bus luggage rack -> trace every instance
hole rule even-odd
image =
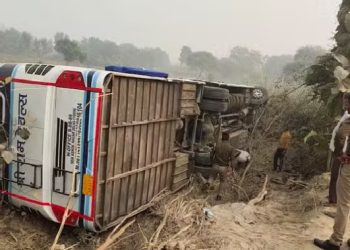
[[[56,168],[58,167],[54,168],[53,169],[53,192],[68,196],[70,195],[70,189],[68,190],[66,190],[66,182],[67,178],[66,175],[68,174],[72,175],[74,174],[75,181],[75,188],[74,186],[75,192],[74,197],[78,196],[77,192],[76,194],[77,186],[77,175],[81,173],[79,171],[75,172],[75,174],[72,172],[74,171],[70,171],[60,168]],[[57,177],[62,177],[62,191],[61,189],[56,187],[56,183]]]
[[[0,180],[8,182],[14,183],[20,186],[24,186],[36,189],[41,189],[42,187],[42,167],[44,167],[40,164],[35,164],[18,161],[14,160],[13,162],[17,164],[15,165],[17,166],[11,165],[16,168],[16,170],[13,175],[13,179],[9,179],[8,177],[0,177]],[[25,173],[21,171],[20,167],[24,165],[32,167],[33,167],[33,181],[29,182],[29,184],[24,182],[25,178],[28,178],[26,177],[22,177]],[[37,179],[38,175],[40,176],[39,180]],[[10,165],[6,165],[7,168]]]

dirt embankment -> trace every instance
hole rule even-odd
[[[112,245],[111,249],[121,249],[125,250],[138,249],[182,250],[215,249],[316,249],[312,245],[313,237],[328,238],[332,230],[333,219],[323,213],[322,203],[326,201],[329,179],[329,175],[325,174],[307,182],[303,182],[292,174],[270,172],[272,144],[259,151],[260,158],[255,159],[261,164],[254,164],[247,174],[240,190],[236,187],[242,172],[235,173],[231,181],[226,182],[226,191],[221,202],[215,201],[216,189],[203,192],[198,184],[193,184],[191,193],[188,189],[176,195],[170,196],[159,203],[153,208],[137,216],[134,224]],[[58,230],[57,225],[35,214],[23,214],[19,211],[3,206],[0,210],[0,249],[49,249]],[[78,228],[66,228],[59,242],[67,248],[73,246],[71,249],[96,249],[106,238],[108,234],[94,235]],[[247,202],[257,196],[263,185],[266,174],[268,174],[267,194],[264,200],[255,205],[247,205]],[[208,208],[212,211],[214,218],[213,222],[207,221],[202,208]]]
[[[176,198],[176,206],[168,211],[162,205],[148,215],[139,217],[138,223],[144,240],[130,248],[131,241],[135,244],[135,240],[127,239],[113,249],[159,249],[174,250],[217,249],[227,250],[236,249],[248,250],[255,249],[288,249],[292,250],[307,249],[316,249],[312,243],[313,237],[328,238],[332,231],[333,219],[329,215],[335,213],[335,208],[329,208],[323,207],[327,200],[329,173],[319,176],[307,182],[296,180],[294,176],[286,173],[269,173],[270,178],[265,199],[255,205],[243,202],[215,204],[210,205],[202,200],[195,200],[189,195]],[[203,220],[204,215],[201,206],[209,208],[213,215],[212,221]],[[158,244],[152,245],[149,241],[158,230],[159,234]],[[128,232],[135,233],[135,228]]]
[[[291,182],[284,185],[280,184],[270,184],[268,194],[265,200],[254,206],[250,206],[243,203],[236,203],[219,205],[212,208],[213,212],[216,216],[216,222],[210,231],[217,237],[222,237],[226,244],[219,249],[288,249],[292,250],[303,249],[318,249],[313,246],[312,241],[314,237],[324,238],[325,239],[329,237],[332,231],[333,219],[325,214],[325,208],[319,205],[326,201],[327,190],[329,175],[326,174],[311,181],[306,187],[302,186],[296,190],[290,190],[296,188],[295,183]],[[273,175],[272,178],[280,178],[280,176]],[[334,212],[334,208],[329,212]]]
[[[163,201],[151,210],[138,216],[134,225],[113,245],[111,249],[161,249],[172,250],[217,249],[307,249],[315,249],[312,244],[313,237],[328,238],[332,230],[333,219],[324,213],[322,203],[326,201],[329,175],[325,174],[306,183],[287,178],[288,174],[270,173],[270,179],[267,186],[267,194],[264,200],[255,205],[251,205],[241,202],[235,203],[227,202],[216,205],[209,200],[200,198],[194,199],[193,192],[185,191],[177,196],[173,196]],[[48,249],[52,243],[57,230],[58,226],[34,214],[25,215],[3,206],[0,216],[0,249]],[[60,241],[66,247],[75,246],[71,249],[95,249],[105,239],[106,235],[93,235],[80,229],[66,228]],[[204,207],[209,208],[215,217],[212,222],[206,220],[203,211]],[[212,197],[214,193],[206,196]]]

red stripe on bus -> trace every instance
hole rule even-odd
[[[51,86],[55,86],[55,83],[45,82],[31,80],[23,79],[14,78],[13,77],[12,82],[17,83],[29,84],[38,85]]]
[[[57,210],[62,211],[64,212],[65,208],[66,207],[64,207],[54,204],[46,202],[37,201],[21,195],[12,193],[9,192],[4,190],[0,190],[0,193],[3,194],[8,195],[17,199],[31,203],[36,205],[43,206],[51,206],[53,210]],[[71,215],[77,217],[82,218],[89,221],[93,221],[93,218],[79,213],[75,211],[71,211]]]
[[[4,190],[0,190],[1,194],[3,194],[8,195],[21,200],[31,203],[42,206],[48,206],[52,205],[50,203],[42,202],[35,200],[29,198],[24,196],[8,192]]]
[[[56,83],[48,82],[37,81],[24,79],[12,78],[12,82],[15,83],[29,84],[36,85],[49,86],[56,87]],[[102,93],[102,89],[98,88],[86,87],[78,87],[74,88],[68,87],[64,87],[60,86],[62,87],[57,87],[60,88],[73,89],[89,91],[90,92]]]
[[[79,218],[90,221],[93,221],[93,218],[80,213],[76,211],[70,210],[69,209],[68,215],[69,213],[69,217],[74,217]],[[57,213],[58,212],[62,214],[63,215],[65,211],[66,208],[55,204],[51,204],[52,209],[57,212],[55,213],[56,215]]]

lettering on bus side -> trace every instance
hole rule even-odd
[[[13,177],[17,180],[17,184],[21,185],[24,183],[25,177],[25,172],[20,171],[20,167],[26,162],[25,158],[25,148],[24,148],[26,141],[22,138],[20,136],[16,136],[17,161],[17,171],[14,172]],[[19,94],[18,103],[18,126],[25,126],[26,124],[26,120],[27,110],[26,106],[28,101],[27,99],[27,95],[23,94]]]
[[[74,107],[71,115],[70,113],[68,117],[67,144],[67,148],[66,155],[70,160],[70,164],[74,166],[77,169],[79,169],[81,157],[81,142],[82,122],[83,108],[81,103],[77,103],[77,105],[75,109]]]

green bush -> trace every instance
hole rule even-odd
[[[290,86],[273,94],[266,108],[265,114],[262,119],[259,131],[265,135],[266,140],[275,140],[277,145],[282,131],[287,127],[290,129],[293,137],[291,145],[288,151],[286,166],[306,177],[311,177],[316,174],[326,171],[326,167],[328,154],[328,145],[334,125],[333,119],[326,105],[318,99],[315,99],[311,88],[303,86]],[[307,138],[311,131],[315,131],[311,135]]]

